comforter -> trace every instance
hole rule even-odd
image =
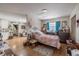
[[[50,46],[55,47],[59,49],[60,47],[60,40],[58,36],[56,35],[52,35],[44,34],[40,35],[38,34],[34,34],[35,39],[39,42]]]

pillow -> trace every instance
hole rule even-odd
[[[41,35],[44,35],[42,34],[44,33],[39,30],[35,31],[37,32]]]

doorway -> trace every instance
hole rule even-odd
[[[17,24],[13,24],[14,28],[15,28],[14,35],[14,36],[18,36],[18,25]]]
[[[71,39],[75,41],[76,39],[76,15],[74,15],[71,19]]]

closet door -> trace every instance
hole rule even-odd
[[[71,36],[72,40],[74,40],[75,42],[76,38],[76,15],[72,17],[71,22]]]

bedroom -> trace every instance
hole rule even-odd
[[[2,45],[5,43],[9,46],[9,49],[7,49],[8,47],[5,48],[8,52],[3,51],[3,50],[4,49],[0,49],[1,51],[1,53],[3,56],[5,52],[6,54],[4,55],[9,55],[22,56],[20,55],[25,56],[32,56],[30,55],[36,56],[40,55],[40,56],[44,55],[42,56],[66,56],[75,55],[75,51],[74,53],[75,49],[78,53],[79,45],[79,38],[78,36],[79,32],[78,33],[79,28],[78,25],[79,21],[78,23],[79,17],[78,19],[79,11],[78,13],[79,8],[79,4],[73,3],[45,3],[47,4],[41,3],[37,3],[35,4],[31,3],[27,4],[29,3],[20,4],[14,3],[16,4],[9,4],[3,3],[5,4],[0,4],[0,33],[1,43],[1,48],[2,48]],[[79,55],[79,53],[76,54],[77,55]]]

